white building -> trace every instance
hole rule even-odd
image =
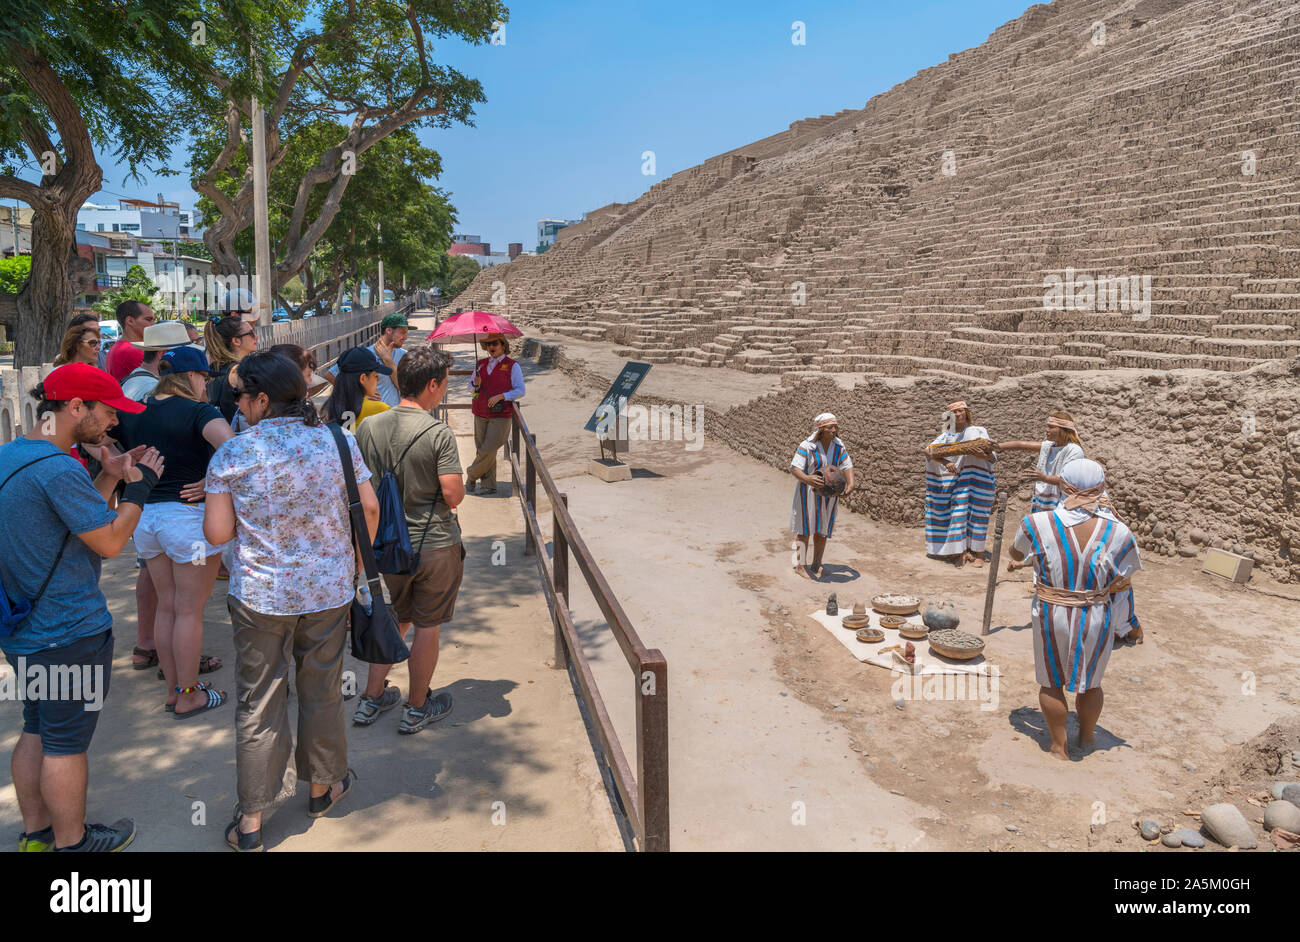
[[[198,213],[193,210],[182,210],[177,203],[161,200],[155,202],[133,199],[121,199],[116,207],[86,202],[78,212],[77,228],[92,232],[129,234],[143,239],[188,240],[199,241],[202,237],[202,231],[197,225]]]

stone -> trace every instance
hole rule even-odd
[[[1178,545],[1177,550],[1178,555],[1189,558],[1197,556],[1197,550],[1194,544],[1188,543]]]
[[[1289,785],[1296,784],[1288,782],[1280,781],[1273,784],[1271,791],[1271,797],[1275,800],[1284,800],[1284,791]]]
[[[1287,801],[1300,808],[1300,784],[1289,784],[1282,790],[1282,799]]]
[[[922,616],[922,620],[926,627],[932,630],[942,630],[955,629],[958,625],[960,620],[952,601],[943,601],[937,604],[931,602],[925,606]]]
[[[1271,831],[1277,827],[1295,833],[1300,833],[1300,808],[1287,801],[1271,801],[1265,810],[1264,821],[1264,827],[1266,831]]]
[[[1197,830],[1186,828],[1176,830],[1172,833],[1178,837],[1182,846],[1196,848],[1201,848],[1205,846],[1205,842],[1202,836]]]
[[[1239,809],[1230,803],[1224,802],[1205,807],[1202,811],[1201,820],[1205,831],[1217,842],[1227,847],[1238,847],[1242,849],[1255,849],[1258,844],[1253,830]]]
[[[1161,841],[1162,845],[1172,848],[1177,848],[1182,846],[1182,842],[1177,832],[1172,832],[1162,836]]]
[[[1197,766],[1189,761],[1183,761],[1182,766],[1186,771],[1193,772],[1197,772]]]
[[[1019,828],[1015,825],[1010,824],[1005,826],[1005,829],[1010,832],[1017,833],[1019,832]]]
[[[1160,828],[1157,822],[1150,820],[1141,821],[1140,828],[1140,834],[1144,840],[1153,841],[1161,837]]]

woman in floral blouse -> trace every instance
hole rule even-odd
[[[354,593],[356,567],[345,480],[335,441],[307,399],[303,372],[289,358],[270,352],[248,355],[229,374],[238,409],[252,428],[222,445],[209,464],[204,532],[208,540],[236,540],[230,575],[228,604],[235,636],[238,706],[236,713],[238,811],[225,836],[235,850],[261,850],[261,814],[294,794],[299,776],[310,780],[309,817],[321,817],[352,788],[354,776],[347,763],[342,667],[348,612]],[[379,506],[355,440],[347,434],[354,471],[371,534],[377,527]],[[296,661],[297,743],[294,748],[288,713],[288,658]],[[290,752],[296,755],[296,769],[289,764]]]

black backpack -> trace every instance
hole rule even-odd
[[[380,507],[380,518],[373,545],[373,551],[378,571],[382,573],[405,575],[414,572],[419,566],[421,552],[432,518],[432,507],[418,546],[413,549],[408,528],[401,489],[394,473],[412,446],[425,434],[437,426],[431,424],[409,442],[391,469],[384,472],[376,491]],[[442,495],[440,485],[432,503],[434,507]]]

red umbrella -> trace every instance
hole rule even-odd
[[[497,333],[505,335],[522,335],[522,331],[504,318],[486,311],[468,311],[450,316],[433,331],[427,339],[432,342],[446,343],[467,342],[477,342],[477,335]]]

